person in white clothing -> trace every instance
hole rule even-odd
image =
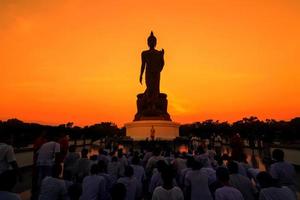
[[[230,178],[229,182],[230,184],[241,192],[245,200],[254,200],[256,191],[253,184],[252,183],[249,178],[242,175],[238,173],[239,170],[238,165],[236,162],[230,161],[227,165],[228,170],[230,174]]]
[[[296,200],[297,198],[294,192],[287,187],[284,186],[282,187],[278,184],[276,180],[272,178],[272,177],[269,173],[265,172],[260,172],[257,176],[256,178],[258,182],[261,189],[259,196],[259,200]]]
[[[215,200],[244,200],[242,193],[237,189],[233,187],[229,184],[229,173],[227,169],[223,167],[219,167],[216,172],[217,177],[218,181],[220,181],[223,186],[223,187],[218,188],[215,192]]]
[[[126,188],[126,200],[135,200],[141,197],[142,192],[142,188],[138,181],[133,175],[133,168],[130,166],[126,166],[125,169],[125,177],[123,177],[119,178],[117,182],[120,183],[124,184]]]
[[[44,177],[48,176],[52,176],[53,168],[54,168],[56,163],[56,159],[59,155],[60,151],[60,144],[54,141],[54,139],[52,138],[53,139],[46,143],[41,146],[37,153],[38,154],[37,158],[38,176],[38,184],[39,186]]]
[[[155,188],[155,189],[152,196],[152,200],[183,200],[184,198],[183,193],[179,187],[173,185],[173,180],[174,176],[173,169],[169,166],[162,171],[162,173],[163,185]]]
[[[52,176],[47,176],[42,180],[40,192],[39,196],[39,200],[69,200],[68,190],[69,188],[72,184],[72,182],[63,180],[58,178],[61,172],[61,167],[54,167],[53,170]]]
[[[132,158],[132,162],[131,167],[133,168],[134,172],[134,177],[136,177],[139,182],[139,184],[143,185],[146,178],[145,172],[144,168],[140,165],[140,160],[138,156],[135,156]]]
[[[296,177],[296,173],[295,169],[293,165],[289,163],[284,160],[284,152],[280,149],[276,149],[272,151],[272,156],[275,161],[270,167],[270,173],[272,177],[278,181],[281,186],[285,186],[289,187],[296,195],[297,190],[297,186],[295,178]]]
[[[212,196],[209,189],[208,180],[208,176],[205,172],[201,171],[202,166],[201,163],[195,160],[193,164],[192,170],[186,173],[185,180],[184,186],[185,184],[185,189],[186,199],[195,200],[203,199],[208,200],[212,200]]]
[[[103,176],[98,176],[99,170],[99,168],[97,164],[93,164],[91,167],[91,175],[87,176],[83,179],[82,188],[82,194],[80,198],[80,200],[105,200],[106,195],[106,185],[105,178],[101,177]]]

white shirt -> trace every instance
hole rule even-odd
[[[215,200],[244,200],[244,199],[240,191],[233,187],[225,186],[222,187],[216,190],[215,195]]]
[[[134,175],[132,176],[136,177],[140,184],[143,184],[143,182],[145,179],[145,171],[143,167],[138,165],[131,165],[134,171]]]
[[[80,200],[97,200],[101,199],[104,200],[105,198],[106,191],[106,186],[105,184],[106,182],[104,177],[96,175],[89,175],[91,176],[87,176],[83,179],[82,188],[82,194],[80,198]]]
[[[39,200],[50,200],[59,199],[68,200],[68,188],[72,183],[68,181],[66,181],[59,179],[47,176],[42,180],[41,189],[40,193]]]
[[[0,143],[0,174],[10,169],[10,162],[16,161],[16,160],[13,148],[11,145],[8,145],[4,143]]]
[[[265,188],[260,191],[259,200],[296,200],[296,198],[293,192],[287,187],[268,187],[270,188]]]
[[[285,185],[286,186],[291,185],[295,185],[295,181],[294,178],[296,175],[296,173],[294,167],[289,163],[285,161],[281,162],[277,162],[271,165],[270,168],[270,173],[274,179],[278,179],[281,185]]]
[[[42,145],[38,151],[37,165],[40,166],[53,166],[55,163],[55,154],[60,152],[60,144],[53,141],[51,141]]]
[[[3,200],[1,199],[6,200],[21,200],[21,199],[17,194],[10,192],[4,191],[0,191],[0,199]]]
[[[134,200],[141,196],[142,189],[141,186],[138,181],[135,177],[121,177],[123,178],[119,178],[117,182],[120,183],[124,184],[126,188],[126,200]]]
[[[183,193],[179,187],[176,187],[176,186],[169,190],[167,190],[161,186],[160,186],[156,188],[153,193],[152,200],[184,200]]]
[[[238,174],[231,174],[230,176],[230,180],[229,182],[230,184],[241,192],[245,200],[254,200],[255,198],[254,199],[255,190],[253,185],[249,178],[246,177],[242,175]]]
[[[187,187],[191,187],[191,200],[200,200],[198,199],[212,200],[212,198],[208,185],[208,175],[202,171],[200,170],[194,170],[187,172],[187,173],[185,177],[185,186]]]

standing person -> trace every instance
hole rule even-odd
[[[91,166],[91,169],[90,174],[92,175],[87,176],[83,179],[82,188],[82,194],[80,198],[80,200],[105,200],[106,188],[106,184],[105,180],[102,176],[98,176],[99,170],[99,166],[96,164],[95,164]]]
[[[125,177],[123,177],[119,178],[117,182],[120,183],[124,184],[126,188],[127,193],[126,194],[126,200],[135,200],[141,198],[142,190],[141,186],[138,181],[133,175],[133,168],[130,166],[126,166],[125,171]]]
[[[47,142],[46,136],[46,132],[44,130],[34,142],[33,147],[33,160],[32,177],[32,188],[31,192],[32,196],[31,199],[37,199],[38,195],[38,169],[37,165],[38,151],[41,147],[41,146]]]
[[[222,139],[220,135],[219,134],[215,137],[214,138],[214,147],[217,155],[220,156],[221,156],[222,150]]]
[[[107,199],[111,199],[110,193],[112,189],[113,185],[114,185],[116,180],[110,175],[107,172],[107,167],[105,163],[105,161],[101,160],[98,163],[99,171],[98,176],[100,176],[104,178],[105,180],[106,190],[105,188],[104,198]]]
[[[237,189],[229,185],[229,173],[227,169],[223,167],[219,167],[216,172],[217,177],[218,181],[219,181],[222,183],[223,187],[218,188],[215,192],[215,200],[244,200],[242,193]]]
[[[81,158],[77,160],[77,161],[74,167],[74,173],[76,180],[76,182],[81,183],[85,176],[89,175],[90,169],[91,169],[92,161],[88,159],[88,149],[84,148],[81,151]]]
[[[56,166],[58,167],[53,168],[53,172],[51,176],[46,176],[42,181],[40,191],[39,200],[69,200],[68,190],[69,188],[72,184],[72,182],[63,180],[59,178],[59,176],[61,172],[61,166]]]
[[[125,185],[121,183],[116,183],[113,187],[111,193],[111,200],[125,200],[127,192],[126,189]]]
[[[8,170],[0,174],[0,199],[3,200],[21,200],[19,196],[16,194],[12,192],[11,192],[13,188],[17,182],[17,178],[16,173],[12,170]]]
[[[192,170],[188,172],[187,173],[185,177],[185,189],[186,199],[189,200],[200,200],[198,199],[212,200],[212,197],[209,188],[208,182],[208,178],[207,174],[202,171],[201,170],[202,166],[200,162],[196,161],[193,164]]]
[[[275,149],[272,153],[272,156],[275,161],[270,167],[270,173],[272,177],[278,181],[281,186],[286,186],[296,193],[297,189],[296,188],[296,182],[294,177],[296,177],[296,174],[294,166],[284,160],[284,153],[283,151],[279,149]]]
[[[13,170],[19,174],[19,175],[21,179],[21,176],[18,165],[16,161],[14,150],[12,146],[10,144],[9,146],[8,138],[4,138],[4,143],[0,142],[0,174],[1,174],[8,170]]]
[[[109,174],[113,177],[115,181],[121,176],[121,165],[116,156],[114,156],[113,158],[112,156],[111,162],[108,163],[107,170],[108,174]]]
[[[145,170],[144,169],[140,164],[140,158],[138,156],[134,156],[132,159],[132,163],[131,166],[133,169],[134,173],[134,177],[136,177],[139,182],[139,184],[144,185],[144,181],[146,180]]]
[[[38,184],[39,186],[44,177],[48,176],[52,176],[53,169],[57,164],[58,163],[57,159],[59,155],[60,151],[60,145],[54,140],[56,139],[50,136],[49,135],[49,141],[42,145],[38,151],[37,163],[38,171]]]
[[[183,193],[179,187],[173,185],[174,173],[172,168],[168,166],[167,168],[162,171],[162,175],[163,185],[161,186],[156,187],[154,191],[152,196],[152,200],[183,200],[184,198]]]
[[[164,160],[164,157],[161,156],[161,152],[159,148],[155,148],[155,149],[152,156],[149,159],[146,166],[146,173],[152,174],[153,169],[155,168],[156,164],[159,160]]]
[[[60,153],[58,158],[58,162],[61,163],[63,162],[68,152],[69,146],[69,135],[68,135],[65,133],[61,133],[60,136],[59,140],[58,138],[58,142],[60,145]]]
[[[239,169],[238,165],[236,162],[230,161],[227,166],[228,170],[230,174],[230,178],[229,182],[230,184],[241,192],[245,200],[254,200],[255,198],[255,194],[256,192],[254,186],[250,180],[250,179],[238,173]]]
[[[71,145],[69,148],[69,151],[64,160],[64,170],[63,175],[64,179],[71,180],[73,176],[74,166],[75,168],[76,163],[80,157],[80,156],[76,151],[76,147],[75,145]]]
[[[286,187],[285,186],[281,187],[277,184],[276,185],[276,180],[274,180],[270,174],[266,172],[260,172],[256,177],[258,181],[261,188],[261,190],[259,196],[259,200],[296,200],[297,198],[293,191]]]

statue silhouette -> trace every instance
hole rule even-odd
[[[143,75],[146,69],[145,76],[146,89],[143,94],[139,94],[137,102],[138,112],[135,117],[135,120],[148,119],[153,119],[170,120],[170,116],[167,112],[167,103],[166,94],[160,93],[160,74],[164,66],[164,48],[160,51],[155,49],[156,44],[157,40],[152,31],[147,40],[149,48],[149,50],[143,51],[141,55],[142,60],[140,76],[140,82],[142,85]]]
[[[145,93],[145,99],[146,97],[149,102],[155,102],[159,98],[160,88],[160,72],[162,71],[164,64],[164,49],[161,50],[163,51],[159,51],[155,49],[156,43],[156,38],[153,33],[152,31],[150,35],[148,38],[148,42],[149,50],[143,51],[142,54],[142,61],[140,77],[140,82],[142,85],[142,79],[145,68],[146,66],[146,71],[145,75],[146,85],[147,87]]]

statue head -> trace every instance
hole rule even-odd
[[[154,48],[156,45],[157,40],[152,31],[151,32],[151,33],[147,40],[148,44],[148,45],[150,48]]]

